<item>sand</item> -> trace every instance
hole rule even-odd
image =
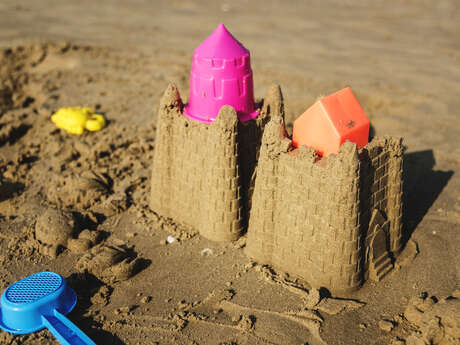
[[[460,134],[458,86],[460,81],[459,7],[456,1],[353,2],[336,1],[290,2],[288,6],[273,2],[158,1],[100,2],[16,1],[4,0],[0,6],[0,170],[3,177],[0,196],[0,290],[31,273],[48,269],[63,274],[79,295],[79,304],[69,317],[99,344],[391,344],[454,343],[459,340],[454,315],[458,314],[460,194]],[[263,265],[252,263],[245,254],[245,237],[233,243],[215,243],[149,210],[151,172],[155,146],[155,127],[160,98],[170,81],[177,85],[183,98],[187,97],[192,50],[221,22],[251,51],[256,98],[260,100],[273,82],[281,85],[285,100],[287,130],[292,129],[292,121],[319,97],[350,85],[370,118],[375,136],[404,136],[404,225],[405,247],[394,270],[378,283],[369,282],[344,300],[309,287],[307,283]],[[110,123],[103,131],[74,136],[55,128],[49,116],[61,106],[90,106],[105,114]],[[0,332],[1,344],[49,344],[55,342],[46,330],[30,335],[16,337]],[[61,228],[65,232],[53,237],[52,233]]]

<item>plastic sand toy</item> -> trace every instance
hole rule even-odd
[[[221,107],[225,105],[231,105],[236,111],[239,119],[243,122],[257,117],[259,113],[254,109],[253,78],[250,63],[250,52],[230,34],[224,25],[220,24],[210,36],[195,50],[190,78],[190,96],[184,112],[190,118],[203,122],[211,122],[215,120]]]
[[[77,298],[76,294],[67,284],[64,278],[57,273],[49,272],[40,272],[23,279],[8,287],[1,296],[0,323],[0,328],[7,332],[15,334],[25,334],[35,332],[45,328],[49,330],[62,345],[95,345],[95,343],[70,321],[64,316],[73,310],[77,302]]]
[[[337,154],[342,144],[347,141],[353,142],[357,145],[358,149],[364,147],[368,142],[370,123],[364,111],[352,91],[350,87],[348,87],[320,99],[303,113],[300,117],[295,120],[293,127],[293,144],[297,147],[305,145],[314,149],[324,156],[331,154]]]
[[[105,117],[101,114],[94,113],[93,109],[86,107],[66,107],[60,109],[54,114],[52,115],[51,120],[55,123],[57,127],[63,129],[71,134],[75,134],[79,135],[83,134],[85,129],[89,131],[98,131],[104,128],[106,124]]]

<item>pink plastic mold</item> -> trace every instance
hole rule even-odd
[[[190,82],[190,97],[184,111],[187,116],[195,120],[208,123],[215,120],[221,107],[225,105],[231,105],[236,111],[241,122],[258,117],[259,112],[254,110],[253,79],[250,63],[250,52],[232,36],[223,24],[219,24],[215,31],[194,51]]]

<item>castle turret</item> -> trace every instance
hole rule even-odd
[[[189,101],[184,110],[185,114],[192,119],[204,122],[211,122],[215,120],[222,106],[229,105],[236,110],[239,120],[243,122],[257,117],[258,113],[254,108],[253,79],[250,61],[250,52],[230,34],[224,25],[220,24],[215,30],[194,52],[192,68],[190,76],[190,94]]]
[[[257,175],[253,192],[245,253],[254,260],[262,264],[268,264],[279,270],[304,279],[315,288],[325,287],[335,294],[345,294],[360,287],[368,279],[379,281],[393,268],[393,258],[399,253],[402,243],[401,211],[402,207],[402,141],[396,138],[375,138],[360,148],[361,143],[346,142],[340,145],[336,154],[332,153],[321,159],[313,148],[303,145],[295,148],[284,127],[282,106],[281,111],[270,119],[264,129],[256,171]],[[335,131],[336,126],[351,120],[365,125],[367,118],[355,116],[353,104],[343,102],[337,107],[325,107],[305,113],[307,123],[320,129],[323,124],[326,134],[339,136],[346,132]],[[351,133],[354,139],[361,133]],[[336,120],[327,123],[327,119]]]

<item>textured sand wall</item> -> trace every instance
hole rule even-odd
[[[238,150],[240,165],[241,183],[243,196],[245,201],[245,209],[248,220],[251,207],[256,175],[255,173],[258,162],[258,157],[265,125],[274,116],[278,116],[284,113],[284,108],[283,97],[279,85],[271,85],[268,89],[262,104],[259,116],[252,121],[238,122]]]
[[[366,232],[374,209],[381,211],[386,218],[390,220],[389,233],[390,240],[389,245],[391,252],[398,254],[402,246],[402,177],[403,155],[402,138],[384,137],[386,138],[375,138],[360,152],[361,162],[360,166],[361,174],[361,222],[364,226],[362,231]]]
[[[338,154],[316,162],[314,152],[305,147],[290,151],[290,141],[285,134],[282,116],[274,119],[266,127],[260,151],[246,251],[249,256],[261,262],[267,263],[305,279],[315,286],[341,292],[355,289],[362,284],[364,275],[363,264],[369,266],[369,250],[363,247],[374,243],[371,238],[376,234],[367,232],[371,211],[376,208],[389,220],[390,230],[384,235],[394,249],[401,248],[401,141],[392,138],[375,139],[359,153],[353,143],[345,143]],[[379,253],[382,258],[387,249],[384,245]],[[391,261],[381,259],[382,265],[391,265]],[[369,234],[368,242],[364,241]]]
[[[230,106],[222,108],[216,121],[209,125],[190,120],[182,114],[179,92],[174,86],[169,86],[161,102],[158,118],[156,148],[153,162],[151,207],[160,214],[197,229],[206,237],[215,240],[233,240],[239,237],[242,230],[243,208],[239,171],[237,161],[237,114]]]
[[[238,119],[235,110],[228,106],[222,107],[216,120],[211,125],[191,120],[182,114],[182,105],[177,88],[170,84],[161,101],[157,123],[157,138],[152,173],[151,208],[158,213],[194,228],[207,238],[218,241],[236,240],[246,228],[250,205],[250,201],[254,183],[254,172],[264,126],[273,110],[282,106],[280,87],[274,86],[269,88],[261,113],[256,119],[241,123]]]

